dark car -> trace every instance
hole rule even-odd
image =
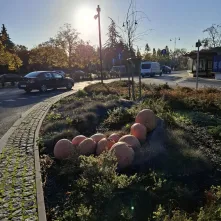
[[[171,68],[168,66],[163,65],[162,68],[162,73],[166,74],[171,73]]]
[[[45,71],[35,71],[37,72],[32,72],[23,77],[23,78],[18,84],[18,88],[21,89],[25,90],[26,92],[30,92],[34,89],[41,90],[39,91],[46,92],[47,90],[48,89],[55,89],[63,87],[66,87],[69,91],[74,85],[74,80],[70,78],[66,77],[64,77],[61,75],[55,72]]]
[[[2,74],[4,75],[0,75],[0,82],[4,88],[6,82],[7,83],[11,83],[11,85],[15,85],[15,83],[21,80],[21,76],[20,76],[16,74]]]

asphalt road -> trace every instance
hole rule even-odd
[[[66,90],[62,89],[58,90],[52,90],[45,93],[44,94],[37,91],[32,92],[28,94],[23,91],[16,88],[0,88],[0,139],[21,115],[24,112],[37,103],[46,99],[53,96],[57,95],[66,91]],[[151,78],[143,78],[142,81],[143,83],[152,84],[162,84],[167,82],[171,86],[175,86],[177,85],[189,87],[195,87],[195,79],[188,76],[187,72],[175,72],[168,75],[164,75],[160,77],[156,76]],[[221,81],[199,78],[199,87],[214,87],[221,88]],[[73,90],[77,90],[82,89],[86,86],[92,82],[81,82],[74,85]],[[110,80],[106,80],[105,82],[110,82],[114,79]],[[138,82],[138,78],[136,76],[135,81]],[[94,84],[98,81],[93,81]],[[119,80],[118,78],[114,80]]]

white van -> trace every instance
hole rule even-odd
[[[145,62],[141,62],[141,75],[142,77],[149,76],[151,77],[157,75],[161,76],[162,74],[161,67],[160,69],[160,64],[158,62],[144,61]]]

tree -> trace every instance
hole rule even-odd
[[[111,22],[111,23],[108,28],[108,32],[107,34],[108,38],[105,44],[105,47],[113,48],[113,49],[117,47],[117,43],[118,45],[120,38],[121,40],[121,37],[116,28],[116,24],[112,18],[110,18]]]
[[[213,47],[217,47],[221,46],[221,25],[211,24],[213,25],[209,27],[204,30],[203,31],[203,32],[208,34],[208,37],[202,40],[203,41],[205,45],[203,46],[211,48]]]
[[[13,49],[14,45],[14,44],[11,40],[8,33],[7,34],[7,29],[6,29],[4,24],[3,23],[2,28],[0,34],[0,40],[5,48],[6,50],[11,51]]]
[[[73,63],[75,50],[78,42],[79,40],[79,34],[76,29],[73,29],[70,24],[64,24],[64,25],[60,30],[57,35],[55,41],[57,45],[58,46],[59,46],[63,49],[64,49],[68,56],[68,66],[69,68],[73,67]]]
[[[150,49],[151,50],[148,43],[145,45],[145,52],[148,53],[149,53]]]
[[[161,54],[161,51],[158,47],[157,53],[157,57],[159,57],[163,54]]]
[[[62,68],[67,67],[68,63],[67,65],[68,58],[67,60],[67,55],[64,49],[60,48],[59,46],[55,46],[53,41],[49,41],[41,44],[31,50],[30,53],[29,63],[33,69],[37,70],[44,69],[49,69],[58,68],[56,67]]]
[[[170,53],[169,50],[168,46],[165,47],[166,53],[166,54],[168,57]]]
[[[11,53],[10,52],[6,50],[5,46],[3,45],[1,41],[0,42],[0,66],[5,66],[9,70],[15,71],[19,69],[22,64],[22,62],[20,58],[15,54]]]
[[[156,56],[156,50],[157,49],[153,48],[153,56]]]
[[[95,48],[88,43],[90,42],[84,42],[82,39],[77,45],[75,50],[74,61],[75,68],[76,67],[84,69],[88,69],[89,67],[89,65],[94,65],[98,63],[99,61],[99,57],[97,52]]]
[[[140,51],[138,47],[137,50],[136,56],[139,58],[141,58],[142,57]]]
[[[15,45],[13,51],[14,49],[15,54],[21,59],[23,64],[21,68],[20,66],[20,71],[25,72],[29,71],[28,70],[29,60],[29,51],[27,47],[22,45]]]

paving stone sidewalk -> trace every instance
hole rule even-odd
[[[29,221],[40,220],[38,216],[38,204],[37,197],[35,157],[35,149],[36,131],[40,122],[41,122],[42,118],[53,103],[64,97],[74,93],[74,90],[48,99],[36,105],[27,116],[26,115],[17,126],[12,134],[9,138],[6,145],[0,154],[0,220],[9,220],[16,221],[25,220]]]

